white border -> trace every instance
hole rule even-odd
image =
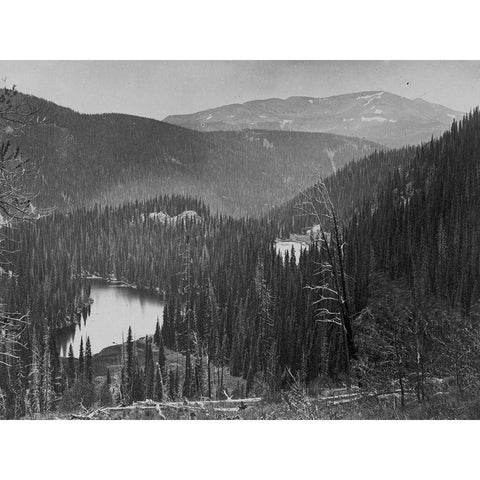
[[[399,2],[371,1],[278,1],[242,0],[237,2],[202,0],[168,2],[83,0],[79,2],[22,0],[2,3],[2,48],[0,56],[4,59],[478,59],[478,12],[473,9],[474,2],[458,1],[425,2],[406,0]],[[477,473],[476,456],[478,446],[476,422],[117,422],[19,422],[0,423],[1,477],[11,480],[32,477],[38,479],[63,477],[69,480],[90,478],[137,479],[152,474],[161,478],[290,479],[315,477],[368,479],[471,478]]]
[[[3,59],[269,59],[388,59],[392,60],[413,59],[478,59],[478,19],[474,0],[439,0],[435,1],[403,0],[399,2],[387,2],[380,0],[338,0],[334,1],[310,0],[243,0],[236,2],[221,0],[179,0],[167,2],[156,0],[84,0],[80,2],[66,2],[62,0],[17,0],[14,4],[5,2],[1,33],[3,47],[1,53]]]

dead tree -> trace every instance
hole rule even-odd
[[[351,324],[352,314],[349,302],[347,274],[345,270],[345,246],[343,234],[335,209],[324,181],[320,181],[309,191],[304,192],[305,199],[300,206],[302,212],[314,221],[319,233],[319,239],[326,254],[326,260],[322,261],[317,274],[321,279],[319,284],[307,287],[319,293],[319,298],[314,302],[317,307],[317,317],[320,322],[335,324],[341,327],[346,367],[347,386],[350,390],[351,384],[351,360],[356,357],[356,352]]]
[[[19,148],[14,146],[14,138],[20,134],[23,128],[41,122],[36,112],[20,94],[14,88],[0,88],[0,264],[8,269],[8,257],[13,253],[12,248],[6,246],[10,229],[15,227],[16,222],[35,219],[44,214],[36,209],[33,204],[34,194],[28,190],[28,176],[33,173],[29,160],[20,154]],[[15,352],[22,346],[20,339],[23,331],[27,325],[28,317],[27,313],[7,312],[4,305],[0,305],[0,363],[10,366],[17,356]]]

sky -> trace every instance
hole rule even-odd
[[[44,98],[83,113],[99,113],[112,112],[132,114],[161,120],[171,114],[191,113],[227,104],[272,97],[285,98],[296,95],[318,97],[370,90],[384,90],[410,98],[420,98],[461,111],[467,111],[480,104],[480,61],[0,61],[0,81],[9,86],[15,84],[20,91]]]

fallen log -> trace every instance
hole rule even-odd
[[[91,420],[103,414],[115,413],[119,412],[155,410],[158,414],[159,418],[166,419],[162,412],[162,409],[173,409],[179,411],[205,412],[211,409],[212,411],[228,413],[236,412],[247,407],[247,406],[262,401],[259,396],[254,398],[217,400],[213,400],[174,402],[156,402],[148,399],[140,402],[136,402],[131,405],[104,407],[90,412],[86,411],[85,414],[72,414],[70,419],[85,420]]]

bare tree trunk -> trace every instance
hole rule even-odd
[[[306,200],[303,204],[303,209],[306,214],[314,217],[318,224],[323,245],[327,254],[328,263],[322,264],[322,270],[318,273],[328,273],[330,277],[325,284],[312,287],[321,293],[320,302],[324,301],[326,306],[319,309],[320,321],[337,324],[342,330],[342,337],[345,360],[345,371],[347,379],[347,388],[351,389],[351,359],[355,358],[356,354],[351,323],[351,317],[344,257],[344,244],[334,206],[330,198],[328,190],[323,182],[319,182],[314,188],[314,192],[319,196],[310,199],[306,193]],[[328,239],[323,225],[322,217],[326,217],[329,221],[333,230]],[[329,309],[329,302],[334,302],[336,306],[336,312]]]
[[[208,398],[211,399],[212,392],[211,389],[211,364],[210,355],[208,355],[207,368],[207,372],[208,390]]]

